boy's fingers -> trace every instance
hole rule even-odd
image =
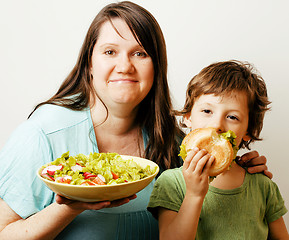
[[[183,168],[186,169],[188,169],[189,168],[194,157],[198,152],[199,150],[198,148],[194,148],[189,151],[187,156],[183,164]]]
[[[204,154],[200,160],[199,160],[195,169],[195,172],[199,173],[197,174],[202,174],[203,170],[204,172],[205,167],[209,160],[211,156],[210,154]]]
[[[207,151],[203,149],[199,150],[194,156],[194,157],[191,162],[187,169],[187,170],[192,172],[196,171],[196,169],[200,164],[203,165],[203,163],[199,163],[202,158],[207,154]]]
[[[209,171],[211,167],[215,160],[215,157],[214,156],[210,156],[209,160],[207,162],[203,171],[205,174],[209,174]]]

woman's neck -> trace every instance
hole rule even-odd
[[[239,187],[243,184],[245,177],[245,169],[244,169],[234,162],[233,162],[231,167],[228,170],[221,174],[216,177],[210,184],[210,185],[220,189],[233,189]]]
[[[91,114],[92,120],[94,127],[95,134],[99,152],[114,152],[125,155],[142,156],[144,151],[143,140],[141,132],[139,125],[135,123],[136,114],[136,110],[128,110],[124,108],[119,108],[116,112],[110,109],[107,111],[103,106],[99,104],[95,104],[95,106],[91,108]]]
[[[94,126],[101,126],[101,127],[106,129],[106,131],[115,132],[115,134],[125,134],[133,128],[135,127],[135,121],[137,113],[137,108],[133,108],[129,106],[127,106],[123,104],[119,104],[115,106],[109,106],[106,108],[100,100],[96,100],[96,103],[90,108],[92,120]]]

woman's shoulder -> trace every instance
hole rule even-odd
[[[31,116],[28,121],[36,125],[40,128],[47,134],[58,131],[62,129],[71,127],[79,124],[83,122],[88,121],[90,117],[90,113],[89,108],[81,111],[77,111],[69,109],[65,107],[50,104],[46,104],[38,108]]]

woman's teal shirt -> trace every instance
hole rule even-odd
[[[36,177],[36,172],[39,167],[59,157],[65,152],[69,151],[70,155],[75,155],[79,153],[88,154],[91,152],[98,152],[97,142],[94,134],[90,111],[89,109],[82,111],[73,111],[63,107],[52,105],[45,105],[37,109],[30,118],[19,126],[13,133],[6,144],[0,152],[0,196],[21,218],[26,218],[40,211],[55,201],[55,194],[44,185],[41,180]],[[137,194],[137,198],[124,205],[114,208],[98,210],[86,210],[75,218],[58,237],[57,239],[99,239],[103,240],[110,239],[142,239],[146,240],[153,239],[158,239],[158,223],[146,209],[155,180],[150,185]],[[147,135],[143,131],[144,142],[147,143]]]

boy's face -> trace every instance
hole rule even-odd
[[[231,130],[237,135],[236,142],[238,147],[242,140],[247,141],[251,139],[247,134],[248,125],[249,117],[248,100],[247,96],[245,92],[233,92],[229,95],[217,96],[213,94],[202,95],[198,98],[196,100],[192,108],[191,113],[186,115],[184,118],[184,122],[187,126],[193,130],[197,128],[212,127],[216,128],[219,133],[225,132]]]

